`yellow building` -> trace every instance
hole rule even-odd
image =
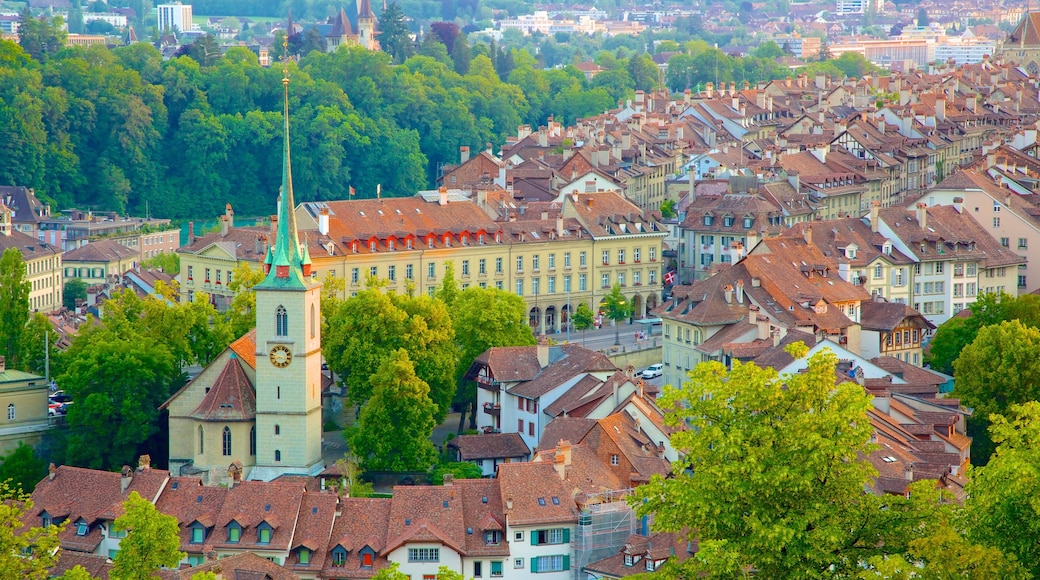
[[[127,247],[114,240],[98,240],[66,252],[63,257],[63,269],[65,279],[75,278],[85,281],[88,285],[103,284],[115,277],[119,277],[136,266],[140,255],[138,251]]]
[[[21,254],[26,268],[26,281],[30,284],[29,305],[30,311],[47,313],[61,308],[63,287],[62,274],[62,259],[60,249],[54,245],[41,241],[14,229],[12,222],[12,211],[0,202],[0,254],[11,248],[17,249]]]
[[[0,415],[0,454],[6,453],[16,448],[21,441],[33,445],[38,443],[43,433],[50,427],[48,415],[48,386],[44,378],[33,374],[6,368],[5,357],[0,355],[0,408],[4,414]]]
[[[442,190],[407,198],[303,203],[295,212],[302,231],[307,238],[314,270],[319,278],[328,273],[345,281],[344,299],[365,288],[371,276],[388,282],[387,290],[434,293],[442,282],[449,262],[454,264],[456,280],[464,288],[470,286],[493,287],[518,294],[527,302],[530,323],[535,333],[565,332],[570,313],[582,301],[595,309],[614,283],[620,284],[640,319],[659,302],[663,273],[661,269],[662,241],[666,233],[653,214],[645,212],[614,192],[567,195],[553,211],[527,212],[510,221],[494,221],[482,205],[457,192]]]
[[[273,231],[263,226],[233,227],[233,211],[228,204],[225,215],[221,216],[221,230],[196,238],[191,226],[187,245],[176,250],[181,260],[179,279],[181,301],[194,302],[196,293],[205,293],[219,311],[223,311],[229,306],[234,294],[229,288],[234,270],[242,263],[259,270],[268,247]],[[277,226],[277,218],[273,218],[273,227]]]

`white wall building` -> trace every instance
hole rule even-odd
[[[156,6],[157,20],[157,25],[160,33],[176,28],[179,31],[188,31],[192,30],[194,26],[192,22],[192,6],[182,4],[178,2],[173,4],[161,4]]]

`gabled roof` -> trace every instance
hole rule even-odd
[[[537,451],[542,451],[555,448],[562,441],[568,441],[574,443],[580,442],[596,424],[596,419],[559,416],[551,420],[544,428]]]
[[[137,251],[129,248],[114,240],[108,239],[93,241],[81,247],[65,252],[62,258],[63,263],[76,262],[116,262],[137,257],[141,254]]]
[[[203,486],[199,478],[189,477],[173,477],[155,504],[158,511],[176,517],[180,531],[181,551],[198,553],[204,550],[204,545],[191,543],[192,535],[190,526],[196,522],[207,528],[207,542],[213,539],[208,534],[215,532],[216,516],[221,509],[228,492],[227,487],[211,486]]]
[[[327,578],[338,577],[371,577],[388,565],[385,557],[379,557],[385,545],[392,500],[388,498],[343,498],[340,511],[349,516],[336,518],[330,538],[322,575]],[[367,546],[376,554],[371,568],[362,568],[358,553]],[[344,566],[333,566],[332,553],[339,545],[349,553]]]
[[[254,388],[234,353],[230,358],[212,386],[205,395],[203,399],[193,412],[188,415],[192,418],[203,421],[228,422],[245,421],[253,421],[256,416],[256,398]]]
[[[530,456],[531,451],[519,434],[515,433],[497,433],[470,435],[461,435],[453,439],[448,443],[449,447],[457,449],[465,462],[480,459],[525,458]]]
[[[533,525],[547,523],[572,523],[577,521],[577,512],[569,488],[556,472],[552,464],[545,462],[527,462],[525,463],[507,463],[499,466],[498,478],[501,488],[501,495],[506,517],[510,525]]]
[[[935,325],[929,321],[913,308],[905,304],[876,301],[866,301],[861,304],[861,325],[864,330],[869,330],[890,332],[909,318],[911,323],[925,329],[935,329]]]
[[[212,536],[212,542],[215,546],[226,549],[263,549],[288,550],[292,538],[304,493],[304,487],[300,485],[275,482],[242,481],[235,484],[229,491],[214,522],[216,528]],[[265,522],[273,528],[269,542],[262,545],[258,544],[257,526]],[[240,542],[229,543],[227,525],[234,520],[242,527]]]

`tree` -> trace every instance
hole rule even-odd
[[[995,547],[1016,558],[1034,577],[1040,574],[1040,545],[1035,541],[1040,533],[1040,504],[1036,501],[1040,494],[1040,402],[1032,401],[1007,408],[1007,415],[992,415],[991,438],[998,445],[987,466],[970,468],[964,519],[968,526],[969,536],[983,545]]]
[[[234,294],[231,304],[225,313],[231,328],[231,335],[236,338],[242,336],[251,330],[256,325],[255,300],[255,294],[252,289],[264,279],[264,272],[244,262],[239,262],[233,271],[232,280],[228,283],[228,287]]]
[[[848,382],[835,385],[836,356],[827,349],[810,356],[806,371],[781,376],[773,369],[735,362],[730,371],[720,362],[699,363],[680,388],[666,387],[660,403],[667,412],[666,423],[680,429],[671,436],[671,444],[682,453],[670,479],[655,475],[650,483],[636,490],[631,502],[641,516],[653,514],[656,530],[688,533],[695,529],[700,548],[698,555],[672,570],[673,577],[744,577],[752,568],[760,578],[849,578],[871,557],[906,553],[908,540],[931,531],[921,525],[929,523],[938,499],[926,492],[933,484],[913,488],[912,499],[863,493],[876,473],[865,457],[871,450],[871,425],[865,414],[872,404],[861,386]],[[800,342],[787,349],[794,358],[804,357],[809,350]]]
[[[380,48],[391,55],[395,63],[401,64],[414,53],[414,45],[405,22],[405,16],[398,2],[389,2],[379,20],[379,28],[378,37]]]
[[[660,209],[663,218],[673,218],[677,217],[676,205],[677,205],[675,201],[671,199],[665,199],[661,204]]]
[[[410,580],[410,576],[399,571],[399,564],[394,561],[390,566],[379,571],[373,578],[373,580]],[[435,580],[464,580],[465,577],[461,574],[452,570],[445,566],[440,566],[435,576]]]
[[[58,536],[65,526],[55,525],[44,527],[29,527],[24,520],[24,516],[32,511],[32,500],[27,496],[20,493],[5,483],[0,483],[0,577],[30,580],[45,580],[51,577],[50,570],[56,563],[58,558],[57,553],[60,543]]]
[[[0,354],[7,356],[7,364],[13,368],[18,368],[20,349],[23,343],[23,336],[30,317],[29,299],[30,285],[25,279],[26,269],[21,252],[15,248],[7,248],[0,258]]]
[[[632,305],[622,293],[620,284],[615,283],[610,293],[603,297],[601,304],[601,309],[606,317],[614,322],[615,330],[615,345],[620,345],[619,334],[619,327],[621,322],[632,316]]]
[[[19,13],[19,43],[25,51],[34,59],[42,63],[50,56],[63,48],[67,34],[63,31],[63,21],[59,16],[51,19],[33,17],[28,5]]]
[[[163,252],[141,262],[142,267],[160,269],[165,273],[175,277],[180,273],[180,256],[176,253]]]
[[[58,347],[59,335],[45,314],[37,312],[33,314],[23,334],[20,349],[20,367],[27,371],[49,378],[47,366],[49,361],[57,361],[61,352]]]
[[[595,321],[595,315],[591,309],[586,303],[582,302],[577,307],[571,319],[575,329],[583,331],[582,339],[584,344],[585,336],[585,331],[593,326]]]
[[[649,54],[645,53],[639,53],[630,58],[628,64],[628,72],[634,84],[635,90],[652,91],[659,85],[660,70]]]
[[[99,326],[88,324],[76,335],[64,358],[64,371],[56,380],[76,401],[66,416],[69,426],[66,461],[71,464],[94,469],[118,469],[121,465],[131,464],[147,445],[147,439],[158,431],[158,408],[180,384],[176,380],[181,376],[176,360],[166,345],[133,329],[127,325]]]
[[[0,458],[0,480],[19,493],[31,493],[36,484],[47,474],[47,467],[43,460],[37,455],[35,449],[19,440],[18,447]]]
[[[981,328],[1008,320],[1018,320],[1027,326],[1040,327],[1040,295],[1026,294],[1019,297],[1015,297],[1002,293],[984,293],[970,306],[971,316],[967,318],[954,317],[939,327],[929,349],[925,362],[935,369],[950,375],[955,372],[953,364],[964,348],[974,340]]]
[[[428,385],[434,405],[434,416],[439,423],[446,416],[456,391],[455,373],[459,355],[450,314],[443,302],[424,296],[411,297],[377,289],[367,289],[344,301],[328,319],[323,336],[323,350],[330,368],[346,384],[348,399],[357,404],[364,404],[374,394],[375,372],[397,349],[406,349],[418,377]]]
[[[774,41],[765,41],[758,46],[753,52],[753,55],[757,58],[770,59],[774,59],[782,57],[786,54],[785,50]]]
[[[86,282],[78,278],[70,278],[65,281],[63,292],[63,306],[73,312],[76,307],[77,300],[86,301],[87,297],[87,286]]]
[[[955,393],[964,405],[975,409],[969,424],[969,433],[973,438],[972,460],[976,465],[984,465],[994,449],[987,430],[993,415],[1005,413],[1010,405],[1040,399],[1040,365],[1035,364],[1040,358],[1040,329],[1025,326],[1018,319],[984,327],[978,333],[974,341],[963,350],[954,364],[956,379]]]
[[[176,568],[178,564],[187,554],[178,550],[180,546],[179,527],[176,517],[159,512],[151,502],[132,491],[130,495],[123,503],[124,513],[115,520],[113,527],[119,530],[125,530],[127,534],[120,542],[118,551],[113,559],[112,578],[116,580],[134,580],[156,577],[160,568]]]
[[[82,566],[78,564],[67,570],[62,576],[58,577],[61,580],[97,580]]]
[[[389,358],[381,364],[371,378],[373,389],[371,397],[362,408],[358,424],[348,431],[349,444],[364,468],[371,471],[426,471],[436,459],[436,451],[430,438],[437,423],[434,417],[435,406],[429,397],[430,387],[417,376],[407,351],[402,348],[394,351]]]
[[[355,454],[348,452],[344,457],[336,461],[335,465],[340,474],[340,479],[330,479],[327,484],[331,489],[336,490],[341,494],[346,493],[347,497],[370,497],[374,495],[374,488],[372,483],[363,481],[361,469]]]
[[[471,462],[451,462],[439,464],[433,472],[431,479],[432,485],[443,485],[444,475],[451,474],[454,479],[478,479],[482,477],[482,471],[480,467]]]

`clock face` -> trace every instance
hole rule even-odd
[[[276,367],[283,368],[289,365],[292,358],[292,354],[289,348],[283,345],[279,345],[272,348],[269,354],[270,362]]]

